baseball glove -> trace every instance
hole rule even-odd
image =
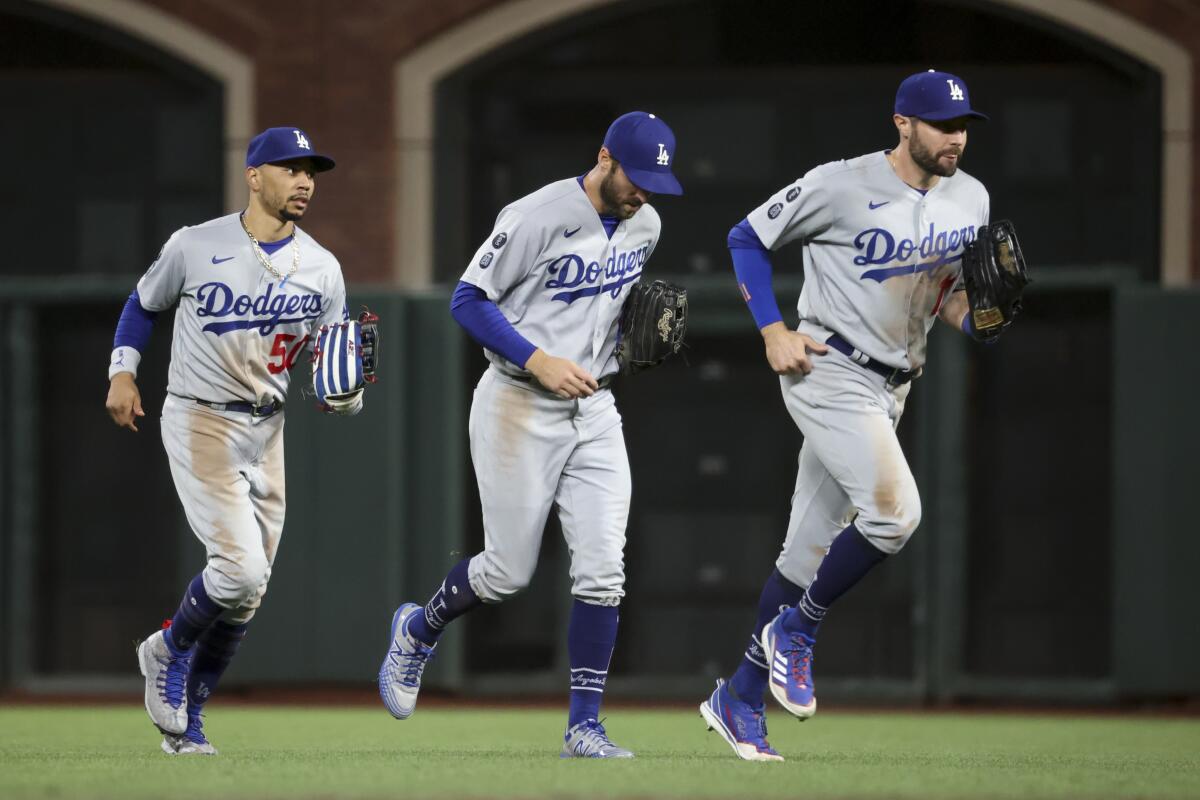
[[[317,334],[313,351],[313,389],[320,408],[325,412],[346,415],[356,415],[362,408],[365,385],[377,381],[375,372],[378,352],[378,316],[364,309],[358,319],[321,327]]]
[[[1012,223],[1005,220],[981,226],[975,239],[966,245],[963,255],[963,275],[970,309],[972,334],[978,341],[994,340],[1013,320],[1022,309],[1021,298],[1023,290],[1029,282],[1025,262]]]
[[[636,283],[625,302],[619,324],[617,355],[621,370],[633,374],[659,365],[669,356],[678,352],[683,345],[687,326],[687,289],[659,280],[648,284]]]

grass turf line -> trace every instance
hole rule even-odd
[[[280,707],[221,708],[215,701],[205,730],[222,754],[215,758],[169,758],[157,750],[160,737],[137,706],[70,708],[0,707],[0,798],[145,798],[171,796],[249,798],[361,798],[708,797],[901,798],[1200,798],[1200,721],[1188,719],[940,714],[870,714],[827,712],[802,725],[777,708],[769,708],[770,741],[789,760],[782,764],[742,763],[694,711],[615,711],[606,723],[613,740],[637,752],[634,761],[606,762],[558,759],[565,713],[539,710],[430,709],[399,723],[380,710]]]

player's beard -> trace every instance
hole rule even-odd
[[[635,197],[629,199],[633,202],[623,199],[619,194],[615,185],[615,170],[608,173],[601,181],[599,188],[599,193],[606,215],[611,215],[623,220],[631,218],[640,208],[640,201]],[[632,210],[626,213],[623,208],[628,204],[633,206]]]
[[[294,212],[288,209],[288,204],[292,200],[288,199],[283,202],[279,207],[278,218],[285,222],[296,222],[302,219],[307,204],[299,210]]]
[[[264,197],[265,205],[272,211],[273,215],[282,222],[296,222],[302,219],[308,202],[311,202],[311,195],[294,194],[289,196],[285,195],[272,195]],[[289,210],[289,205],[296,197],[303,197],[307,202],[297,211]]]
[[[914,163],[928,174],[943,177],[951,177],[957,172],[957,159],[949,166],[945,166],[939,161],[942,155],[954,154],[961,158],[962,152],[959,148],[947,148],[937,153],[933,153],[923,141],[915,134],[909,138],[909,153]]]

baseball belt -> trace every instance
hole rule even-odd
[[[536,382],[532,375],[512,372],[497,367],[497,371],[506,377],[522,383],[532,383]],[[612,383],[615,375],[610,373],[598,379],[597,382],[599,389],[607,389]]]
[[[260,406],[249,402],[240,401],[220,403],[195,398],[196,403],[213,409],[217,411],[227,411],[250,414],[252,417],[261,418],[269,417],[282,410],[284,404],[280,399],[275,399],[269,404]]]
[[[910,381],[919,374],[919,369],[906,370],[892,367],[884,363],[871,358],[856,348],[837,333],[833,333],[827,338],[825,343],[857,363],[884,377],[888,385],[893,386],[902,385]]]

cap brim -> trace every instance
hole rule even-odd
[[[932,112],[927,114],[917,114],[911,115],[923,120],[938,121],[943,121],[963,117],[978,119],[985,121],[989,121],[989,117],[981,112],[973,110],[969,110],[965,112],[955,111]]]
[[[627,176],[634,185],[643,190],[655,194],[674,195],[678,196],[683,194],[683,190],[679,182],[672,173],[628,168],[623,162],[621,166]]]
[[[318,154],[309,154],[305,154],[290,156],[287,158],[274,160],[266,163],[277,164],[283,164],[292,161],[297,161],[306,159],[312,161],[316,171],[319,172],[329,171],[335,168],[336,162],[330,157]]]

